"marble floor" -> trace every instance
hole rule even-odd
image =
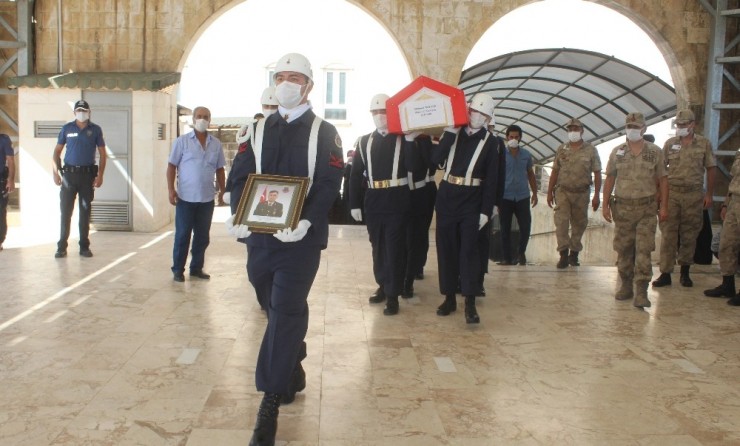
[[[613,265],[586,265],[561,271],[551,265],[495,266],[486,277],[487,297],[477,300],[482,324],[466,326],[461,309],[449,317],[437,317],[434,310],[441,301],[436,282],[436,256],[432,248],[424,280],[416,282],[416,297],[402,301],[400,315],[382,316],[382,305],[370,305],[366,299],[374,289],[370,265],[370,247],[363,226],[335,226],[310,298],[311,320],[308,336],[307,387],[291,405],[280,407],[278,445],[664,445],[679,446],[740,444],[740,309],[726,305],[724,299],[703,298],[701,290],[719,284],[717,265],[694,267],[694,288],[675,285],[648,293],[654,305],[647,312],[613,299],[617,275]],[[255,360],[265,321],[245,276],[245,251],[217,222],[212,229],[206,269],[213,279],[174,283],[169,270],[173,237],[171,226],[155,234],[103,232],[92,234],[93,259],[80,258],[73,249],[67,259],[54,259],[55,242],[12,226],[0,260],[0,383],[0,445],[146,445],[227,446],[248,444],[261,395],[254,388]]]

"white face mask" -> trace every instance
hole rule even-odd
[[[479,129],[485,125],[487,118],[482,114],[476,111],[470,111],[470,120],[469,127],[476,130]]]
[[[194,126],[195,130],[201,133],[203,133],[207,131],[209,123],[209,121],[204,119],[197,119],[194,124]]]
[[[575,143],[580,141],[581,139],[581,133],[576,131],[570,131],[572,132],[568,132],[568,138],[570,142]]]
[[[511,139],[507,141],[507,145],[510,149],[514,149],[518,147],[519,145],[519,141],[515,139]]]
[[[373,120],[375,125],[378,130],[387,130],[387,115],[385,114],[380,113],[378,114],[373,115]]]
[[[76,112],[75,115],[76,120],[81,122],[85,122],[88,121],[89,117],[89,113],[87,112]]]
[[[642,139],[641,129],[627,129],[626,132],[626,136],[628,140],[634,142],[638,141]]]
[[[688,136],[690,131],[689,128],[677,128],[676,131],[676,135],[680,137],[683,137]]]
[[[299,105],[303,98],[301,91],[302,85],[286,81],[284,81],[276,86],[275,95],[280,105],[287,109],[293,109]]]
[[[275,108],[271,109],[263,108],[262,111],[263,114],[265,118],[266,118],[273,114],[277,112],[277,109]]]

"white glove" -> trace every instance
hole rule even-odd
[[[447,127],[443,129],[446,132],[450,132],[456,134],[458,134],[461,128],[459,127]]]
[[[413,142],[420,134],[421,136],[421,132],[412,132],[405,134],[405,140],[409,142]]]
[[[312,223],[307,220],[300,220],[295,230],[289,228],[284,229],[277,231],[273,236],[278,239],[283,242],[296,242],[302,240],[306,235]]]
[[[481,230],[489,220],[488,216],[485,216],[487,215],[481,213],[480,215],[479,222],[479,230]]]
[[[225,204],[230,204],[230,192],[224,192],[222,198]]]
[[[227,229],[228,233],[238,238],[245,238],[252,234],[250,230],[249,232],[248,226],[240,224],[241,225],[233,225],[233,221],[236,215],[232,215],[225,221],[225,225]]]
[[[359,222],[360,221],[362,220],[362,214],[361,209],[357,208],[359,209],[351,209],[351,215],[354,220]]]
[[[237,144],[241,144],[245,142],[250,139],[251,134],[250,125],[252,123],[247,123],[242,126],[236,136],[236,140]]]

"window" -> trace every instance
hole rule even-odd
[[[347,71],[331,70],[326,72],[326,86],[324,119],[333,120],[347,120],[347,103],[346,99],[347,89]]]

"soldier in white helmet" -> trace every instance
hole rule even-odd
[[[399,310],[398,298],[401,293],[405,271],[406,259],[405,241],[410,209],[410,194],[408,172],[413,171],[415,155],[413,137],[389,134],[386,116],[386,101],[390,98],[384,94],[376,94],[371,101],[370,108],[376,127],[373,132],[363,136],[357,140],[350,179],[350,204],[352,218],[359,222],[363,217],[360,200],[362,193],[362,182],[367,178],[368,188],[364,195],[364,216],[372,246],[373,270],[378,289],[369,299],[370,304],[386,301],[384,315],[396,315]]]
[[[264,88],[261,99],[262,112],[255,115],[255,121],[261,114],[261,118],[265,118],[276,112],[279,104],[275,96],[275,87],[270,87]],[[240,145],[245,143],[249,139],[251,135],[248,131],[251,127],[254,121],[252,121],[242,126],[237,134],[236,141]]]
[[[233,215],[226,223],[231,235],[245,239],[248,248],[247,269],[249,279],[267,312],[268,319],[258,358],[255,376],[257,390],[264,392],[250,446],[275,445],[279,405],[291,403],[306,386],[306,378],[301,362],[306,356],[305,336],[308,328],[308,311],[307,298],[318,269],[322,250],[326,248],[328,240],[328,215],[340,188],[344,164],[341,141],[335,127],[314,114],[307,98],[313,86],[313,74],[308,59],[301,54],[289,53],[277,60],[275,71],[275,96],[279,104],[278,112],[256,122],[250,130],[254,136],[245,144],[245,172],[309,178],[310,182],[297,227],[280,230],[274,234],[252,233],[246,225],[233,225]]]
[[[468,324],[481,322],[476,308],[475,295],[478,290],[480,269],[478,240],[479,232],[490,220],[497,195],[499,164],[498,148],[499,140],[486,129],[494,114],[494,100],[489,94],[477,93],[469,103],[469,124],[461,128],[447,128],[439,143],[432,151],[432,162],[441,166],[444,172],[437,195],[436,206],[437,221],[436,236],[440,291],[446,298],[437,311],[438,316],[446,316],[456,310],[456,290],[459,276],[461,293],[465,298],[465,319]]]

